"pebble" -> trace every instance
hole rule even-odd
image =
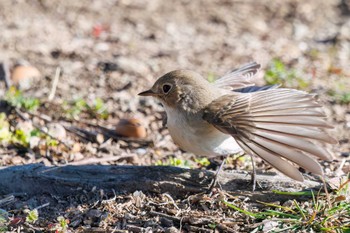
[[[138,148],[136,151],[136,152],[138,155],[142,155],[146,154],[147,150],[144,148]]]
[[[84,159],[84,155],[83,154],[79,152],[80,153],[75,153],[74,156],[74,161],[79,161],[83,159]]]
[[[48,125],[48,131],[49,135],[60,140],[62,140],[66,138],[66,131],[64,127],[61,124],[57,123],[51,123],[49,124]]]
[[[170,227],[165,229],[165,233],[179,233],[180,231],[175,227]]]
[[[23,158],[19,156],[16,156],[11,159],[11,163],[14,165],[18,165],[23,163]]]

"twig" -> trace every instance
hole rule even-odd
[[[167,197],[172,203],[177,210],[181,210],[180,209],[176,204],[174,200],[170,195],[171,194],[166,193],[162,194]]]
[[[81,129],[74,126],[67,126],[63,125],[64,128],[69,132],[76,135],[82,139],[86,142],[96,142],[96,136],[91,133],[91,132],[84,130]]]
[[[56,69],[55,75],[52,86],[48,99],[48,101],[52,101],[55,95],[58,83],[61,73],[61,69],[62,68],[58,67]]]
[[[236,230],[231,228],[223,224],[219,223],[216,224],[217,229],[221,230],[222,232],[226,232],[233,233],[238,231]]]
[[[38,210],[45,207],[50,205],[50,203],[48,202],[35,208],[37,210]]]
[[[210,229],[207,229],[202,226],[203,227],[192,226],[194,225],[192,225],[187,224],[183,227],[190,232],[198,232],[205,233],[209,233],[214,232]]]
[[[326,195],[327,201],[329,208],[332,208],[332,204],[330,198],[329,191],[328,193],[327,185],[325,179],[325,177],[323,176],[321,176],[322,181],[324,189]]]
[[[0,199],[0,206],[7,205],[13,202],[14,202],[15,198],[14,199],[14,195],[9,195],[2,199]]]
[[[155,211],[150,211],[149,214],[153,216],[158,216],[162,217],[167,218],[176,222],[179,223],[183,220],[186,220],[187,223],[188,219],[184,217],[181,218],[173,216],[163,213]]]
[[[36,232],[42,232],[46,229],[45,228],[33,226],[33,225],[27,222],[24,222],[23,224],[24,226],[33,230]]]

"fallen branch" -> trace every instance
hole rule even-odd
[[[47,193],[51,193],[57,195],[68,195],[81,193],[83,188],[85,190],[90,190],[94,187],[107,191],[116,190],[117,193],[131,193],[137,191],[160,193],[169,193],[172,197],[177,197],[206,191],[213,177],[214,172],[196,169],[188,169],[166,166],[122,166],[102,165],[68,166],[47,167],[42,164],[25,165],[0,168],[0,194],[23,193],[30,195],[39,195]],[[243,172],[234,171],[221,173],[219,180],[223,189],[229,191],[248,196],[252,199],[259,199],[267,202],[273,199],[274,194],[270,191],[276,189],[288,191],[295,191],[307,188],[314,188],[320,186],[320,183],[312,181],[297,182],[287,178],[276,175],[257,175],[257,181],[265,192],[259,191],[255,192],[251,192],[250,176]],[[284,195],[275,195],[281,199]],[[291,197],[286,196],[287,200]]]

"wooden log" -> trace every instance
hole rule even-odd
[[[48,167],[41,164],[31,164],[27,165],[4,167],[0,168],[0,194],[25,193],[28,195],[39,195],[47,193],[57,195],[68,195],[80,193],[82,189],[89,190],[94,187],[108,191],[115,190],[116,193],[131,193],[137,190],[145,192],[164,193],[166,192],[175,197],[183,196],[206,191],[211,183],[214,173],[209,171],[196,169],[189,169],[167,166],[125,166],[103,165],[94,165],[72,166],[72,165]],[[261,190],[268,191],[274,189],[293,191],[320,186],[320,183],[312,181],[298,182],[292,180],[278,175],[265,174],[257,176],[257,181],[260,185],[260,191],[254,193],[261,194]],[[250,174],[241,171],[221,172],[219,182],[224,190],[229,191],[240,192],[251,191]]]

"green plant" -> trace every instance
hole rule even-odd
[[[93,102],[93,104],[91,105],[87,105],[88,110],[95,116],[103,119],[107,119],[109,115],[107,108],[104,103],[102,99],[100,98],[96,98]]]
[[[210,160],[209,162],[208,158],[204,158],[206,157],[202,158],[195,158],[195,162],[202,166],[202,167],[206,167],[210,165]]]
[[[281,60],[280,60],[276,58],[274,59],[273,59],[270,65],[268,70],[266,71],[264,79],[268,85],[273,85],[280,84],[286,87],[302,89],[306,89],[310,86],[310,81],[306,79],[300,77],[296,74],[295,70],[287,69],[286,67]]]
[[[29,111],[35,111],[40,105],[40,103],[39,99],[34,98],[30,97],[25,97],[22,92],[14,87],[10,87],[8,91],[6,92],[5,96],[5,100],[11,104],[13,106],[19,108],[23,108]]]
[[[214,223],[209,223],[208,226],[209,228],[214,229],[215,229],[217,225]]]
[[[63,107],[66,113],[67,116],[68,114],[68,117],[72,117],[73,118],[78,117],[81,113],[82,112],[87,108],[87,104],[85,100],[81,98],[78,99],[72,102],[65,102],[63,103]]]
[[[63,216],[61,216],[57,217],[57,219],[58,223],[54,224],[50,226],[49,227],[51,231],[55,231],[57,233],[63,233],[67,232],[69,221],[69,220],[64,218]]]
[[[70,103],[68,102],[64,102],[63,107],[68,117],[77,118],[81,113],[85,112],[89,114],[93,117],[95,117],[103,119],[107,119],[109,115],[107,108],[101,98],[96,98],[93,102],[92,104],[87,103],[84,99],[80,98]]]
[[[27,209],[23,212],[27,213],[26,220],[26,222],[30,223],[34,223],[38,220],[39,216],[38,211],[37,209],[29,210]]]
[[[7,119],[5,113],[0,113],[0,142],[4,143],[5,144],[12,143],[16,143],[21,145],[28,148],[30,135],[31,132],[25,132],[24,130],[20,129],[16,129],[13,131],[11,131],[10,124]]]
[[[38,129],[34,128],[35,129],[28,128],[30,129],[26,129],[16,128],[14,129],[10,127],[10,124],[7,118],[5,113],[0,113],[0,143],[4,145],[9,144],[14,144],[19,145],[23,147],[29,147],[33,145],[30,145],[31,139],[35,137],[40,139],[44,141],[48,147],[55,147],[57,146],[59,142],[57,140],[50,137],[43,133]]]
[[[164,161],[158,160],[155,164],[155,165],[160,166],[172,166],[183,167],[189,168],[193,167],[191,166],[189,161],[187,160],[183,160],[178,158],[170,157],[167,161],[163,162]]]
[[[328,91],[328,94],[333,97],[336,101],[342,104],[346,104],[350,103],[350,91],[348,85],[344,82],[336,82],[334,88]]]
[[[311,194],[312,198],[311,204],[308,202],[297,202],[295,199],[290,207],[283,206],[271,203],[259,202],[270,208],[258,213],[254,213],[250,211],[240,208],[231,203],[224,201],[222,202],[228,207],[257,220],[268,220],[276,223],[274,229],[270,229],[270,232],[298,231],[323,232],[343,232],[350,233],[350,213],[349,190],[347,186],[350,181],[346,181],[346,185],[341,185],[339,189],[330,198],[331,202],[330,206],[326,200],[326,195],[319,195],[316,197],[313,192],[304,193],[300,192],[295,192],[291,193],[285,192],[278,192],[276,193],[291,195]],[[252,232],[263,231],[264,224],[262,224]]]

